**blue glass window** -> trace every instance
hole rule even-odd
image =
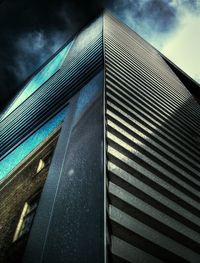
[[[45,138],[51,134],[56,127],[62,122],[64,118],[67,113],[67,108],[65,108],[52,118],[34,133],[27,139],[22,143],[0,162],[0,180],[2,179],[12,171],[20,162],[38,146]]]
[[[55,74],[62,64],[63,61],[68,53],[70,48],[72,44],[72,42],[70,42],[61,52],[57,54],[57,56],[52,59],[44,68],[33,77],[23,89],[22,91],[16,98],[9,107],[7,111],[4,114],[2,118],[3,119],[6,117],[14,110],[32,94],[43,84],[54,74]]]

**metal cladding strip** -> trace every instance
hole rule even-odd
[[[119,104],[116,105],[109,101],[106,102],[108,102],[107,107],[107,113],[111,119],[120,124],[125,130],[132,131],[132,135],[134,131],[134,136],[138,136],[136,134],[140,137],[140,141],[147,145],[151,144],[151,148],[156,150],[157,152],[162,154],[162,156],[173,161],[173,164],[175,159],[177,162],[177,166],[182,167],[188,168],[190,172],[191,171],[193,175],[197,180],[199,180],[199,176],[194,176],[194,174],[198,173],[199,171],[200,165],[199,163],[195,163],[192,157],[188,159],[187,152],[185,154],[180,150],[172,144],[171,145],[160,137],[159,134],[154,134],[154,130],[151,129],[151,127],[145,126],[143,122],[139,119],[137,119],[137,114],[135,117],[134,115],[129,117],[128,114],[123,114],[123,111],[118,108]],[[167,158],[166,156],[167,153]]]
[[[114,56],[109,54],[107,54],[108,59],[108,63],[112,62],[113,71],[116,72],[116,68],[115,64],[118,59],[118,73],[120,76],[123,75],[123,71],[126,70],[128,74],[127,77],[127,81],[130,82],[137,84],[139,82],[143,91],[147,93],[153,92],[152,93],[152,95],[158,98],[159,96],[161,101],[165,100],[166,105],[166,109],[167,111],[169,107],[170,109],[171,98],[166,96],[171,96],[173,93],[173,99],[174,105],[171,105],[171,110],[176,109],[178,103],[180,104],[181,101],[185,101],[181,98],[174,95],[175,92],[171,93],[170,92],[169,90],[165,91],[161,84],[156,82],[155,81],[154,85],[156,85],[154,90],[152,91],[148,81],[150,81],[153,83],[153,79],[149,78],[147,78],[147,74],[143,75],[146,73],[141,72],[136,66],[130,67],[127,63],[125,58],[123,58],[124,62],[120,60],[122,60],[122,54],[120,57],[119,55],[115,53]],[[130,76],[132,71],[134,71],[135,75],[131,77],[131,81],[129,76],[129,74]],[[198,119],[198,111],[194,117],[196,119]],[[188,110],[189,108],[190,110],[190,105],[186,105]],[[159,89],[157,87],[158,85]],[[109,64],[108,67],[109,69]]]
[[[181,233],[174,231],[166,226],[164,226],[167,231],[163,231],[162,224],[156,219],[150,216],[139,209],[133,205],[133,206],[126,202],[126,198],[127,199],[131,200],[131,196],[126,191],[119,187],[114,185],[115,184],[110,183],[109,189],[111,197],[111,203],[114,203],[116,205],[110,205],[110,218],[117,223],[140,235],[151,241],[157,245],[165,248],[173,253],[178,252],[179,256],[183,256],[189,260],[193,257],[193,251],[190,251],[193,249],[197,251],[197,257],[199,256],[198,254],[199,244],[190,239],[186,236]],[[122,194],[123,199],[117,197],[115,198],[116,193],[118,195]],[[146,225],[145,222],[147,220],[149,221],[149,225]],[[137,213],[137,217],[134,217],[134,213],[138,212]],[[121,210],[122,205],[124,207],[124,211]],[[141,200],[134,200],[139,203]],[[184,246],[185,244],[186,248]]]
[[[166,159],[160,154],[149,146],[142,143],[139,137],[135,131],[136,135],[130,130],[124,129],[120,123],[116,123],[115,120],[110,120],[109,115],[107,120],[108,128],[108,132],[110,132],[110,137],[116,141],[118,137],[124,146],[128,148],[132,151],[133,150],[138,151],[138,156],[140,156],[140,153],[145,154],[145,159],[142,154],[140,159],[146,160],[148,164],[150,164],[154,167],[160,171],[172,180],[168,179],[168,180],[175,183],[179,182],[187,188],[192,187],[192,192],[194,191],[199,196],[200,181],[197,176],[195,180],[195,173],[189,173],[185,171],[185,169],[178,168],[174,163]],[[117,138],[112,138],[115,136]]]
[[[145,253],[139,249],[133,246],[121,239],[117,237],[112,235],[111,238],[112,242],[111,240],[112,245],[111,250],[113,254],[113,260],[114,262],[135,262],[146,263],[150,260],[155,263],[160,263],[164,262],[154,257],[147,253]],[[119,256],[123,256],[124,260],[122,261],[122,259],[121,258],[117,258],[119,254]],[[135,257],[137,254],[137,258]]]
[[[109,35],[115,34],[114,39],[115,37],[115,41],[121,37],[122,36],[127,39],[126,43],[123,43],[127,50],[130,48],[134,51],[135,55],[136,58],[139,53],[139,57],[143,57],[146,61],[144,61],[144,63],[149,60],[153,60],[152,63],[153,64],[155,65],[155,70],[158,71],[159,71],[159,66],[165,65],[164,64],[164,60],[163,62],[162,57],[158,58],[158,52],[154,49],[153,53],[152,51],[152,47],[150,48],[144,48],[144,46],[140,44],[136,38],[135,39],[136,34],[137,33],[133,32],[131,34],[127,35],[127,33],[119,28],[118,33],[117,31],[118,34],[113,33],[113,29],[117,23],[115,22],[117,21],[112,20],[111,22],[110,20],[109,28],[108,28],[106,33],[109,32]],[[172,70],[167,66],[169,70],[167,71],[169,72],[164,72],[164,75],[162,76],[170,76],[174,80],[178,86],[178,84],[182,85],[182,84],[176,75],[174,75]],[[171,81],[166,78],[165,79],[164,81]],[[151,52],[147,52],[150,50],[151,48]],[[145,41],[143,40],[141,39],[141,41]],[[138,50],[140,50],[139,52],[138,54]],[[146,57],[147,54],[147,59]]]
[[[128,167],[134,168],[138,171],[142,171],[146,177],[145,179],[149,181],[152,184],[156,185],[156,186],[166,190],[170,194],[176,198],[181,200],[181,204],[190,209],[194,215],[200,216],[200,203],[198,202],[199,198],[195,195],[191,193],[186,184],[185,183],[183,187],[180,183],[177,183],[173,180],[172,180],[162,172],[157,169],[153,166],[153,162],[149,163],[146,161],[151,159],[145,157],[145,155],[135,150],[133,153],[130,152],[131,148],[128,151],[128,145],[122,142],[124,141],[118,139],[118,143],[115,143],[116,136],[112,136],[112,140],[110,133],[108,141],[112,148],[108,148],[110,152],[109,153],[120,158],[130,166]],[[120,145],[120,143],[123,143],[123,146]]]
[[[159,53],[129,29],[122,25],[108,14],[106,14],[104,28],[105,60],[106,117],[108,197],[109,205],[108,216],[111,239],[110,248],[110,256],[114,262],[193,262],[198,262],[200,257],[200,196],[199,192],[200,184],[200,148],[193,138],[199,134],[200,112],[200,107],[190,93],[161,57]]]
[[[54,92],[55,96],[51,98],[48,93],[49,92],[45,93],[42,93],[40,96],[40,98],[43,98],[43,100],[47,99],[47,101],[50,97],[49,104],[50,104],[51,101],[50,100],[54,100],[60,96],[60,94],[63,94],[63,90],[62,89],[56,93],[55,94]],[[70,89],[71,82],[73,78],[72,78],[76,73],[72,75],[71,74],[71,73],[72,72],[68,72],[69,74],[68,73],[69,77],[71,75],[71,78],[72,79],[68,80],[68,83],[63,83],[63,85],[67,85],[70,87],[67,90],[68,94],[69,93],[73,90]],[[79,78],[77,82],[76,80],[73,84],[74,84],[73,91],[75,90],[76,86],[77,85],[78,85],[80,81],[79,82]],[[96,64],[98,65],[99,60],[98,58],[96,62],[96,60],[92,61],[94,62],[94,71],[95,69]],[[14,126],[15,125],[11,125],[9,126],[11,127],[7,128],[8,130],[10,128],[11,132],[13,130]],[[85,77],[87,77],[88,70],[86,68],[85,71]],[[31,117],[32,112],[30,111],[28,111],[27,114],[29,114]],[[34,100],[36,100],[38,99],[38,95],[36,99],[35,97]],[[32,110],[34,113],[35,109],[35,108],[32,107],[34,109]],[[41,109],[43,106],[43,104],[41,104]],[[79,70],[83,69],[79,67]],[[84,82],[84,79],[82,79],[82,82]],[[63,97],[61,97],[59,98],[63,99]],[[53,87],[53,84],[50,86]],[[26,118],[26,117],[27,116],[23,117]],[[7,135],[8,137],[8,132]],[[65,90],[64,92],[66,92]],[[35,101],[34,102],[35,104]],[[16,122],[15,123],[16,125]]]
[[[66,104],[73,94],[74,94],[82,87],[101,69],[103,64],[102,55],[102,35],[98,35],[94,43],[92,43],[76,57],[67,64],[66,64],[44,84],[30,97],[2,122],[3,128],[1,134],[0,155],[2,159],[19,144],[45,121]]]
[[[192,137],[194,132],[193,131],[191,126],[189,130],[189,124],[187,125],[183,125],[186,124],[182,122],[181,118],[178,119],[174,118],[173,121],[169,119],[174,112],[173,110],[167,117],[165,112],[162,112],[162,107],[159,112],[159,106],[156,105],[156,103],[153,103],[153,99],[148,101],[146,100],[147,96],[144,100],[142,97],[142,93],[141,95],[136,92],[132,92],[130,88],[128,88],[127,82],[124,86],[124,82],[121,78],[121,81],[116,80],[116,78],[110,78],[109,72],[107,75],[107,82],[109,85],[109,89],[114,92],[118,93],[119,96],[122,96],[127,99],[132,103],[135,105],[139,106],[140,109],[141,107],[142,112],[147,114],[152,118],[154,119],[157,125],[165,127],[168,131],[175,132],[186,141],[189,143],[189,147],[197,144],[196,143],[191,137]]]
[[[112,107],[112,112],[113,110],[115,111],[117,115],[119,115],[129,123],[132,125],[138,124],[138,127],[143,127],[142,131],[142,133],[144,129],[147,133],[147,137],[151,137],[166,149],[169,149],[169,151],[177,155],[177,154],[181,156],[185,162],[192,164],[192,166],[197,168],[197,171],[199,171],[200,165],[197,156],[196,156],[189,151],[180,143],[166,134],[166,133],[162,131],[157,129],[157,127],[150,122],[146,120],[135,111],[131,109],[130,109],[126,106],[127,105],[122,103],[113,96],[111,94],[107,93],[107,97],[109,97],[109,99],[107,103],[109,107]]]
[[[16,110],[12,112],[12,116],[11,114],[1,122],[4,130],[7,126],[7,125],[12,126],[12,124],[15,120],[16,117],[25,110],[26,110],[30,103],[31,103],[37,99],[35,98],[41,97],[41,96],[46,94],[53,84],[58,80],[62,82],[63,80],[64,82],[63,74],[69,75],[72,73],[70,72],[74,70],[75,65],[82,66],[86,63],[83,62],[87,61],[88,55],[91,59],[91,51],[89,50],[93,49],[98,52],[95,48],[99,46],[99,42],[101,42],[101,37],[99,34],[99,37],[97,41],[90,43],[91,44],[78,55],[80,56],[75,57],[73,61],[70,61],[67,66],[67,71],[66,73],[63,69],[63,65],[60,70],[59,70],[51,77],[48,80],[45,84],[41,85],[40,89],[39,89],[34,93],[34,97],[33,95],[16,109]]]
[[[133,70],[135,71],[135,76],[139,82],[143,82],[144,84],[148,86],[149,79],[151,82],[155,82],[156,86],[158,83],[160,86],[160,89],[154,90],[157,92],[164,95],[167,94],[173,94],[174,97],[178,99],[179,102],[183,100],[184,100],[184,94],[180,95],[182,97],[178,96],[178,92],[177,90],[173,91],[173,87],[172,85],[170,90],[166,90],[163,85],[163,83],[160,79],[156,79],[154,75],[148,73],[154,73],[152,72],[151,72],[151,68],[145,67],[143,66],[145,65],[141,65],[141,61],[137,61],[140,65],[140,67],[138,67],[138,65],[135,61],[134,55],[130,55],[132,54],[126,50],[125,50],[122,46],[117,48],[119,49],[123,48],[123,52],[128,56],[122,56],[121,51],[116,53],[111,56],[108,54],[105,55],[110,58],[108,59],[111,61],[115,60],[114,61],[116,62],[118,59],[118,67],[119,65],[121,69],[123,66],[127,67],[129,73]],[[114,43],[111,44],[113,45],[109,47],[113,50],[117,49],[116,48]],[[126,62],[130,60],[131,58],[131,65],[126,63]],[[192,103],[193,105],[194,103],[194,99]],[[196,117],[199,117],[198,113]],[[168,100],[171,98],[167,98]],[[187,105],[190,107],[191,105]],[[116,64],[115,63],[111,63],[114,64]],[[114,46],[115,48],[112,47]],[[187,97],[188,99],[188,94]],[[176,102],[175,100],[174,103]]]
[[[141,63],[147,67],[149,67],[149,66],[147,62],[153,61],[152,62],[151,64],[155,67],[150,69],[152,70],[150,71],[154,71],[155,76],[153,77],[157,76],[158,78],[162,78],[162,81],[168,83],[169,85],[171,81],[172,84],[172,79],[177,85],[178,86],[173,88],[175,89],[178,89],[182,84],[179,79],[178,80],[176,76],[174,79],[173,73],[171,69],[170,68],[166,74],[166,72],[159,76],[160,68],[158,67],[162,67],[164,65],[164,61],[162,61],[162,64],[157,61],[156,60],[156,59],[151,57],[150,54],[146,53],[145,56],[143,55],[144,51],[142,48],[137,47],[137,49],[140,49],[140,55],[137,54],[138,51],[134,48],[136,46],[137,42],[133,41],[131,46],[124,42],[122,46],[115,33],[115,36],[113,35],[114,38],[113,43],[117,43],[118,47],[121,47],[122,49],[126,49],[126,52],[130,52],[130,50],[134,51],[135,55],[135,59],[133,60],[137,60],[143,57],[146,60],[142,62]],[[112,28],[113,27],[109,27],[109,28],[105,34],[105,36],[107,39],[107,40],[112,36],[113,32],[111,32]],[[126,38],[126,34],[121,34],[120,29],[119,30],[117,36],[118,34],[118,36]],[[186,92],[185,87],[182,92]],[[181,92],[180,89],[179,92]]]
[[[134,51],[135,55],[135,60],[136,60],[143,57],[147,61],[143,61],[143,65],[147,65],[145,66],[148,67],[148,63],[146,62],[153,60],[153,63],[155,67],[156,68],[150,69],[154,71],[155,76],[158,76],[160,71],[159,67],[161,66],[162,68],[163,64],[164,64],[162,60],[162,65],[160,62],[156,61],[156,59],[151,57],[147,52],[149,51],[145,52],[143,51],[141,46],[140,49],[141,52],[138,56],[137,52],[138,46],[137,49],[134,48],[137,44],[138,43],[132,40],[132,44],[135,44],[131,46],[130,46],[124,43],[123,47],[120,47],[126,49],[126,52],[129,52],[130,50]],[[164,74],[162,77],[164,82],[166,82],[169,84],[171,81],[172,77],[174,82],[175,81],[177,85],[177,87],[181,85],[182,87],[182,84],[179,79],[178,80],[176,76],[174,79],[173,73],[170,68],[169,72]],[[114,37],[115,39],[113,42],[119,46],[120,46],[120,42],[118,36],[117,38],[116,33]],[[109,31],[109,28],[107,31],[107,35],[104,36],[109,39],[113,34],[113,32]],[[125,37],[126,39],[126,36],[123,31],[123,33],[122,35],[119,29],[118,34],[119,37]],[[166,78],[169,77],[170,77],[170,79]],[[111,26],[110,29],[111,30],[112,30]],[[161,77],[160,75],[159,78]],[[144,55],[145,53],[145,57]]]
[[[199,176],[197,176],[198,170],[194,168],[186,163],[181,161],[176,155],[172,154],[167,150],[147,136],[145,136],[145,131],[143,132],[136,128],[134,124],[132,126],[121,118],[108,109],[106,113],[107,113],[107,123],[109,124],[108,129],[113,131],[115,134],[120,132],[119,136],[124,137],[125,140],[129,139],[133,141],[133,143],[137,144],[136,147],[141,148],[141,151],[146,151],[147,155],[152,157],[153,159],[158,161],[159,164],[167,167],[169,164],[169,170],[173,169],[173,173],[180,172],[181,174],[180,178],[182,179],[186,177],[194,183],[194,187],[198,187],[200,180]],[[176,160],[176,163],[173,161]],[[125,139],[124,134],[126,137]]]
[[[37,103],[37,100],[42,98],[43,100],[48,99],[49,95],[49,91],[50,92],[54,93],[56,97],[60,96],[59,91],[59,89],[56,93],[55,90],[52,90],[52,86],[53,88],[56,81],[62,81],[63,76],[65,72],[63,69],[62,71],[58,72],[58,76],[55,76],[56,79],[50,83],[46,83],[49,85],[47,86],[41,87],[41,89],[45,88],[43,89],[45,90],[41,90],[34,94],[36,96],[34,96],[30,98],[30,102],[28,101],[27,100],[27,104],[28,102],[34,105],[34,103]],[[80,64],[76,65],[78,70],[73,70],[73,66],[71,69],[67,69],[65,76],[68,76],[67,81],[64,80],[63,83],[61,82],[60,85],[69,85],[72,83],[73,77],[74,75],[75,77],[78,71],[79,70],[84,71],[85,71],[85,76],[88,70],[88,69],[84,63],[82,60]],[[99,58],[102,59],[98,56],[97,56],[93,59],[93,55],[90,59],[93,60],[94,66],[95,68],[96,62],[96,60],[98,65],[99,59]],[[12,130],[15,122],[16,124],[16,118],[15,121],[14,121],[7,126],[7,130],[12,128]],[[28,110],[28,105],[25,105],[27,106],[23,108],[25,113],[26,111],[28,115],[32,113]],[[16,117],[20,118],[21,114]],[[66,91],[70,91],[69,87]],[[64,92],[62,88],[60,92]],[[73,81],[74,87],[75,85]],[[33,110],[36,110],[33,108],[32,106]],[[76,80],[75,84],[77,82]],[[51,98],[54,99],[54,98],[55,97]],[[62,77],[61,75],[62,73]]]
[[[148,178],[141,178],[142,173],[128,166],[129,170],[125,168],[125,163],[117,158],[110,154],[109,153],[110,160],[108,163],[109,176],[109,180],[113,182],[114,184],[126,189],[129,193],[134,195],[156,209],[160,209],[155,213],[162,215],[163,219],[167,225],[195,240],[198,242],[199,238],[200,230],[200,225],[199,218],[190,213],[171,199],[163,194],[161,188],[160,192],[158,188],[154,190],[154,186]],[[131,172],[134,172],[135,176],[133,178]],[[167,220],[171,217],[171,221]]]
[[[27,106],[38,98],[38,97],[45,96],[48,91],[55,82],[60,81],[60,84],[63,84],[64,80],[64,75],[67,75],[76,74],[76,70],[75,66],[81,67],[85,68],[85,63],[89,62],[88,61],[88,56],[90,59],[94,56],[91,54],[91,50],[95,51],[93,52],[95,53],[99,53],[98,47],[99,49],[101,41],[101,37],[100,35],[96,42],[90,44],[88,48],[83,51],[79,56],[75,57],[73,61],[70,62],[67,66],[63,67],[59,70],[46,82],[30,97],[6,118],[2,121],[2,125],[4,129],[9,125],[11,126],[17,116],[25,110],[27,110]]]
[[[177,103],[175,101],[174,105],[170,105],[170,100],[163,94],[161,92],[159,96],[159,90],[157,93],[156,91],[151,89],[147,81],[141,81],[142,76],[138,74],[137,78],[133,78],[131,79],[128,75],[126,79],[123,77],[123,73],[125,69],[131,74],[132,70],[136,70],[134,69],[129,70],[127,65],[124,64],[119,62],[119,64],[117,68],[115,65],[111,65],[113,73],[118,73],[114,75],[111,71],[109,75],[117,77],[123,80],[124,78],[125,83],[127,82],[132,84],[134,88],[134,92],[140,91],[142,96],[143,93],[145,97],[149,98],[149,97],[158,104],[162,108],[163,108],[167,115],[169,111],[169,113],[176,108]],[[195,121],[199,116],[197,112],[196,117],[194,113],[194,118],[195,119],[191,120],[191,125],[196,125]],[[180,113],[179,116],[182,119],[189,119],[189,116],[184,116],[184,115]],[[159,102],[165,102],[166,106],[164,109],[163,105]],[[140,90],[137,85],[138,81],[141,85],[141,86]],[[114,61],[113,57],[110,57],[109,60]],[[107,71],[109,71],[109,62],[107,66]]]
[[[197,154],[197,157],[199,154],[198,149],[192,148],[192,146],[194,147],[197,145],[193,144],[193,145],[189,142],[191,141],[186,140],[182,134],[177,132],[178,133],[174,133],[177,131],[175,129],[174,132],[167,128],[163,126],[162,125],[160,122],[157,122],[153,120],[153,117],[149,117],[148,114],[149,113],[145,113],[142,111],[139,113],[144,116],[142,117],[147,117],[147,120],[152,121],[154,125],[158,128],[159,128],[168,135],[172,137],[176,140],[180,142],[179,143],[186,147],[186,149],[190,150],[193,155]],[[109,91],[109,93],[107,94],[111,95],[110,88],[108,85]],[[122,101],[122,96],[118,97],[118,101],[120,98]],[[135,106],[133,109],[132,107],[133,111],[136,106],[134,105]],[[114,93],[113,91],[112,95],[113,97],[113,93]],[[130,104],[129,102],[128,106]],[[181,142],[183,141],[184,143]]]
[[[134,68],[135,72],[139,71],[138,72],[140,73],[141,77],[149,79],[152,81],[159,83],[162,88],[164,81],[163,83],[162,75],[157,75],[157,78],[155,73],[154,68],[151,68],[144,65],[143,61],[142,61],[138,59],[136,60],[134,56],[129,52],[126,51],[128,50],[125,50],[124,46],[117,46],[118,50],[122,51],[124,56],[126,54],[120,62],[124,61],[125,62],[130,59],[132,60],[132,64],[128,66]],[[186,97],[190,96],[190,94],[187,90],[183,92],[185,93],[180,94],[181,89],[183,89],[183,88],[182,84],[179,89],[174,89],[174,86],[169,83],[166,84],[172,88],[168,91],[166,90],[162,90],[162,92],[169,92],[173,93],[175,97],[176,97],[180,100],[184,99],[184,97]],[[120,58],[122,54],[121,52],[117,52],[112,58],[116,57],[119,58]],[[113,44],[109,47],[113,50],[117,49],[115,43],[111,43]],[[141,66],[139,67],[138,68],[138,63]],[[109,41],[106,42],[109,43]],[[109,56],[109,54],[106,55]]]
[[[144,119],[145,119],[147,123],[155,128],[157,133],[162,132],[163,132],[164,136],[168,138],[171,141],[173,138],[173,141],[177,141],[181,148],[184,148],[185,151],[188,152],[188,155],[191,156],[198,161],[199,152],[198,145],[193,144],[191,147],[190,141],[186,140],[186,138],[188,138],[175,131],[170,130],[157,121],[147,113],[143,111],[134,104],[131,104],[127,98],[123,98],[123,96],[117,91],[113,89],[111,89],[111,87],[107,85],[108,89],[107,93],[109,97],[110,98],[119,104],[123,106],[128,109],[131,113],[135,111],[137,113]],[[126,107],[126,105],[128,106],[130,107]]]
[[[192,139],[191,141],[191,138],[193,136],[190,136],[190,142],[188,143],[193,144],[191,143],[196,144]],[[174,121],[174,120],[173,119],[173,121]],[[192,130],[192,132],[193,132],[193,131]],[[187,141],[187,138],[186,139]]]

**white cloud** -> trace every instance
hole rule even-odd
[[[189,75],[193,78],[200,83],[200,18],[197,14],[191,13],[185,11],[181,13],[180,18],[180,22],[178,28],[171,35],[166,41],[161,51],[164,54],[178,66]]]
[[[200,0],[170,0],[165,2],[166,8],[163,4],[159,14],[159,4],[157,8],[154,1],[149,0],[127,1],[117,0],[114,9],[120,18],[135,31],[165,55],[184,71],[194,79],[200,83]],[[154,4],[154,8],[152,9],[153,4]],[[157,3],[163,3],[162,1]]]

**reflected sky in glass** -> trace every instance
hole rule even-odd
[[[6,117],[14,110],[32,94],[43,84],[54,74],[55,74],[62,64],[63,61],[68,53],[70,48],[72,44],[72,42],[70,42],[61,52],[57,54],[57,56],[52,59],[41,71],[36,74],[24,88],[22,91],[13,102],[6,112],[5,113],[2,118],[3,119]]]
[[[38,146],[45,138],[51,134],[58,125],[62,122],[65,117],[67,113],[67,107],[65,107],[65,108],[52,118],[39,129],[34,133],[27,139],[22,143],[0,162],[0,180],[2,179],[12,171],[20,162]]]

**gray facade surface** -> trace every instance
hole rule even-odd
[[[111,250],[112,254],[129,262],[200,262],[200,237],[199,226],[200,206],[199,202],[200,198],[199,188],[200,184],[199,169],[199,147],[195,140],[195,134],[199,132],[200,108],[198,104],[187,89],[174,73],[159,53],[146,43],[136,34],[132,32],[110,16],[105,16],[105,79],[106,101],[107,145],[107,167],[109,206],[109,215],[111,234]]]

